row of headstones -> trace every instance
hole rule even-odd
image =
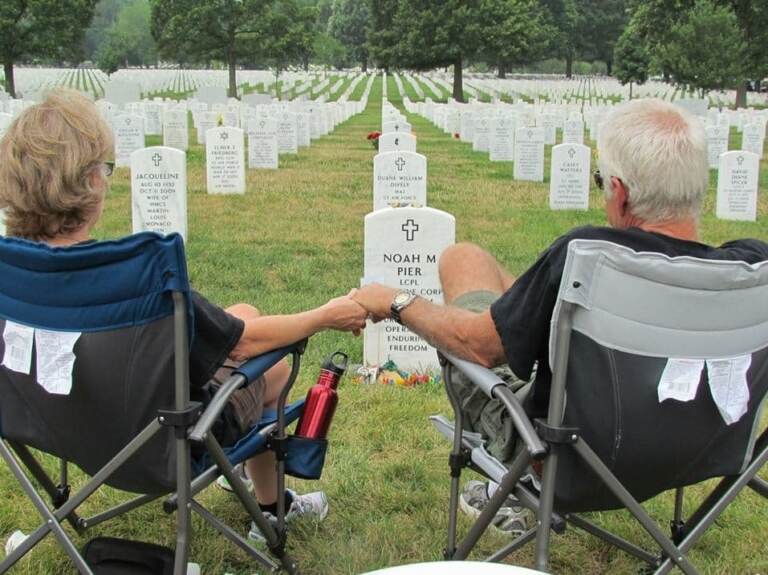
[[[491,161],[513,161],[513,178],[517,180],[543,182],[545,145],[555,142],[557,126],[556,115],[544,114],[534,117],[538,127],[513,128],[517,122],[531,121],[529,117],[507,115],[498,108],[491,115],[466,113],[463,108],[455,111],[460,118],[452,120],[460,125],[461,135],[470,134],[474,150],[489,151]],[[757,115],[753,122],[742,126],[742,151],[728,152],[728,138],[731,126],[707,126],[707,133],[720,139],[709,142],[710,166],[718,169],[718,191],[716,207],[716,218],[755,221],[757,214],[757,200],[759,177],[759,163],[764,146],[765,124]],[[581,143],[584,138],[584,125],[579,116],[575,115],[563,122],[563,143],[552,148],[550,180],[550,209],[588,209],[591,165],[591,149]],[[449,132],[445,125],[444,115],[438,115],[443,121],[442,130]]]
[[[412,134],[411,126],[397,109],[390,105],[385,98],[382,111],[382,126],[378,152],[374,158],[373,209],[364,219],[364,257],[363,284],[375,281],[414,293],[436,303],[444,302],[438,272],[438,262],[443,251],[455,242],[455,218],[450,214],[426,206],[426,157],[416,152],[416,139]],[[364,363],[370,367],[381,367],[391,360],[400,370],[413,373],[439,372],[435,349],[419,336],[391,319],[366,327],[364,338]]]

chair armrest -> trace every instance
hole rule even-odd
[[[491,370],[480,365],[456,357],[450,354],[441,352],[444,358],[468,377],[472,383],[481,389],[488,397],[498,399],[503,403],[510,416],[518,434],[525,444],[532,458],[541,460],[546,454],[546,447],[536,433],[533,423],[525,412],[519,400],[502,379]]]
[[[220,415],[233,392],[245,385],[251,383],[257,379],[287,355],[297,350],[303,351],[307,339],[266,353],[246,361],[234,371],[230,377],[222,384],[201,416],[189,436],[190,440],[197,442],[201,442]]]

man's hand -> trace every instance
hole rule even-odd
[[[366,320],[368,314],[367,310],[352,298],[356,290],[353,289],[348,295],[338,297],[330,300],[320,308],[323,314],[324,319],[323,321],[324,327],[341,331],[350,331],[357,335],[364,329]]]
[[[350,296],[364,308],[366,309],[370,319],[375,322],[378,322],[390,318],[392,301],[395,295],[399,290],[376,283],[373,283],[350,293]]]

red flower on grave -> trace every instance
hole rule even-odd
[[[458,133],[454,133],[453,136],[454,139],[460,139],[460,134]]]
[[[381,136],[381,132],[377,131],[372,131],[374,132],[370,132],[367,136],[367,140],[372,141],[376,141]]]

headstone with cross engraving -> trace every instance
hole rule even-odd
[[[489,157],[490,161],[514,161],[514,150],[515,120],[513,116],[505,115],[498,116],[492,120],[490,138],[490,142]]]
[[[178,149],[184,151],[188,149],[189,140],[188,119],[188,114],[186,110],[167,110],[163,116],[163,142],[164,146]]]
[[[117,167],[125,167],[130,165],[131,154],[135,151],[145,147],[144,119],[136,115],[124,114],[114,117],[112,125],[113,129],[115,152],[115,162]]]
[[[544,130],[540,128],[523,127],[517,129],[515,133],[514,166],[514,180],[520,180],[542,182],[544,178]]]
[[[400,120],[398,121],[385,121],[382,125],[382,132],[383,134],[391,132],[406,133],[410,134],[412,130],[411,125],[407,122]]]
[[[388,152],[377,154],[374,158],[374,180],[373,189],[374,211],[392,205],[413,205],[422,206],[426,205],[427,158],[415,152]]]
[[[451,214],[430,208],[405,207],[401,208],[387,208],[368,214],[365,219],[364,270],[363,283],[377,282],[409,291],[437,303],[444,302],[438,272],[438,262],[443,251],[455,242],[455,219]],[[435,350],[417,335],[393,321],[387,320],[366,328],[364,344],[365,364],[370,365],[381,365],[391,359],[400,369],[412,372],[440,371]]]
[[[716,216],[721,219],[755,221],[757,214],[757,198],[759,175],[759,157],[752,152],[738,151],[732,151],[721,154],[718,175],[716,210]]]
[[[0,139],[5,134],[11,123],[13,119],[13,115],[5,113],[0,113]]]
[[[720,164],[720,156],[724,153],[728,151],[729,137],[729,126],[711,125],[706,128],[708,151],[708,160],[710,169],[717,169]]]
[[[389,132],[381,135],[378,140],[379,149],[379,153],[383,153],[397,151],[405,151],[416,152],[416,137],[409,133],[399,132]]]
[[[274,118],[260,117],[250,121],[248,125],[248,168],[271,169],[278,169],[279,164],[277,130],[277,123]]]
[[[245,167],[244,154],[245,150],[244,141],[244,131],[238,128],[222,126],[208,130],[206,134],[206,168],[208,193],[216,194],[239,193],[245,193]]]
[[[187,240],[187,194],[186,171],[186,154],[178,149],[158,146],[137,150],[131,154],[131,179],[133,232],[152,231],[164,234],[178,232]]]
[[[284,111],[277,116],[277,133],[278,149],[279,153],[298,153],[298,121],[295,113]]]
[[[552,152],[549,204],[552,210],[572,209],[587,210],[589,201],[590,170],[591,156],[590,148],[582,144],[561,144],[553,147]]]

